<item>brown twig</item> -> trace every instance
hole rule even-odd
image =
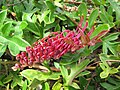
[[[93,73],[86,86],[84,89],[84,90],[88,90],[87,89],[90,83],[94,76],[95,78],[96,74],[97,73]]]
[[[42,70],[44,72],[48,72],[50,70],[44,66],[37,64],[33,64],[32,67],[35,68]]]
[[[120,62],[120,60],[105,60],[108,62]]]
[[[61,70],[54,67],[50,67],[51,70],[57,72],[61,72],[59,71]]]
[[[100,62],[101,61],[96,61],[98,62],[95,62],[89,65],[88,67],[90,67],[96,64],[99,64]]]
[[[120,80],[120,76],[116,75],[114,75],[116,78]]]
[[[88,70],[95,70],[97,68],[94,66],[89,67],[91,66],[89,66],[85,68]]]
[[[16,61],[0,61],[0,64],[6,65],[7,64],[14,64],[18,62]]]

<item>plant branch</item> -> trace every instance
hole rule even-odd
[[[116,75],[114,75],[114,76],[120,80],[120,76]]]
[[[87,89],[90,83],[94,76],[97,76],[95,75],[97,74],[93,73],[86,86],[84,89],[84,90],[88,90]]]
[[[6,65],[7,64],[14,64],[18,62],[16,61],[0,61],[0,64]]]
[[[120,62],[120,60],[105,60],[108,62]]]
[[[35,68],[39,69],[45,72],[48,72],[50,70],[44,66],[37,64],[33,64],[32,67]]]

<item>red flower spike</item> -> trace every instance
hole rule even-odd
[[[24,69],[23,68],[28,66],[32,67],[33,64],[37,63],[41,63],[45,60],[55,59],[59,59],[62,56],[68,52],[71,52],[72,53],[80,49],[85,47],[87,45],[91,46],[96,44],[96,43],[101,41],[101,39],[100,38],[106,34],[110,30],[105,30],[101,32],[96,36],[94,37],[90,40],[90,37],[94,30],[94,25],[92,28],[86,35],[85,32],[85,31],[88,25],[88,23],[87,21],[85,25],[82,29],[82,24],[84,19],[82,16],[81,19],[76,29],[76,32],[68,30],[64,30],[63,32],[52,32],[48,37],[42,38],[42,39],[35,42],[32,46],[28,46],[26,47],[26,51],[24,52],[22,52],[16,56],[16,59],[19,60],[20,64],[19,65],[15,65],[16,68]]]

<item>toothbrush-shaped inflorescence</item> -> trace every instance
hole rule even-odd
[[[109,30],[105,30],[90,40],[90,36],[94,30],[94,26],[87,34],[84,33],[88,25],[88,22],[86,22],[86,24],[82,29],[82,25],[83,19],[82,17],[81,20],[76,29],[76,31],[64,30],[66,31],[60,32],[53,32],[48,36],[39,40],[36,42],[31,46],[26,47],[26,51],[22,52],[16,56],[16,59],[20,62],[16,64],[15,63],[14,69],[19,69],[17,68],[23,69],[25,67],[29,66],[29,67],[36,63],[41,63],[45,60],[55,59],[59,59],[62,56],[68,52],[75,52],[75,51],[80,49],[81,48],[85,47],[87,45],[92,46],[90,45],[95,45],[96,43],[101,41],[100,38],[101,35],[105,35]]]

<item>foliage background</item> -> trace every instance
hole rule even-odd
[[[17,89],[24,90],[33,90],[37,89],[38,90],[42,87],[42,90],[100,90],[119,90],[120,88],[120,48],[120,4],[119,0],[1,0],[0,3],[0,61],[0,90],[19,90]],[[76,53],[72,54],[69,53],[65,55],[59,60],[51,60],[40,65],[45,68],[49,69],[47,73],[44,72],[45,69],[33,68],[21,70],[14,71],[11,69],[17,61],[15,60],[15,56],[21,51],[25,51],[26,46],[30,46],[36,41],[45,37],[52,32],[61,31],[67,30],[65,29],[75,30],[77,26],[81,16],[84,16],[84,21],[82,25],[83,27],[88,20],[88,25],[87,30],[89,31],[95,23],[95,31],[93,36],[97,35],[100,31],[105,30],[110,30],[108,34],[102,38],[102,42],[98,43],[94,46],[86,47],[77,51],[81,54]],[[79,65],[75,65],[80,61],[83,61]],[[56,70],[51,69],[52,66]],[[74,72],[79,72],[77,74]],[[67,68],[70,67],[70,69]],[[72,82],[69,81],[72,80]]]

